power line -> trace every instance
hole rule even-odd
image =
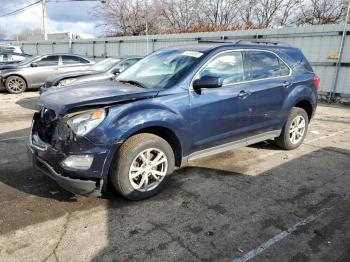
[[[39,0],[35,2],[27,5],[23,7],[5,14],[1,15],[0,14],[0,18],[3,17],[9,16],[20,12],[24,11],[29,8],[40,3],[41,1]],[[48,0],[46,1],[47,3],[54,2],[58,3],[69,2],[99,2],[103,3],[106,1],[102,0]]]
[[[9,16],[23,11],[31,7],[40,3],[40,0],[39,0],[35,2],[25,6],[21,8],[5,14],[1,15],[0,14],[0,18],[3,17]]]

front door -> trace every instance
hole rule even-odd
[[[31,83],[31,87],[35,87],[34,88],[42,86],[45,82],[48,77],[55,74],[59,73],[58,68],[59,56],[55,55],[50,55],[45,57],[44,57],[39,60],[35,61],[29,69],[28,67],[28,82]]]
[[[241,83],[244,79],[244,71],[243,66],[242,53],[238,51],[226,51],[214,57],[196,74],[195,79],[207,76],[219,77],[223,79],[223,86],[218,88],[204,88],[199,91],[190,90],[191,119],[192,135],[191,139],[193,151],[197,151],[235,140],[244,138],[240,131],[241,125],[240,119],[243,117],[239,102],[239,92],[241,89]]]

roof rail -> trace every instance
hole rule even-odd
[[[213,43],[217,43],[236,44],[257,44],[272,45],[287,46],[291,46],[288,44],[283,42],[264,40],[245,39],[241,39],[237,41],[233,41],[228,39],[226,40],[204,40],[200,39],[202,40],[198,40],[198,43],[203,43],[203,44],[207,43],[208,44]]]
[[[202,44],[209,43],[207,44],[212,43],[226,43],[230,44],[235,43],[231,41],[219,40],[198,40],[198,43],[204,43]]]
[[[289,44],[281,42],[276,41],[260,40],[259,40],[242,39],[237,41],[234,43],[239,44],[258,44],[273,45],[290,46]]]

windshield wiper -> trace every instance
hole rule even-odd
[[[137,86],[142,88],[146,88],[147,87],[142,84],[136,81],[130,80],[119,80],[119,82],[126,83]]]

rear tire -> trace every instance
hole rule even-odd
[[[131,200],[140,200],[148,198],[162,191],[165,186],[168,182],[171,173],[173,172],[175,163],[174,153],[170,145],[163,139],[155,135],[147,133],[141,133],[131,137],[122,144],[111,166],[110,173],[110,177],[113,185],[117,191],[125,197]]]
[[[5,83],[5,87],[8,92],[12,94],[19,94],[25,91],[27,87],[26,81],[21,77],[19,76],[9,76],[8,78],[7,76]]]
[[[306,111],[301,108],[293,107],[290,111],[286,122],[279,137],[275,138],[275,144],[279,147],[286,150],[291,150],[299,147],[303,142],[307,133],[308,126],[309,120]]]

